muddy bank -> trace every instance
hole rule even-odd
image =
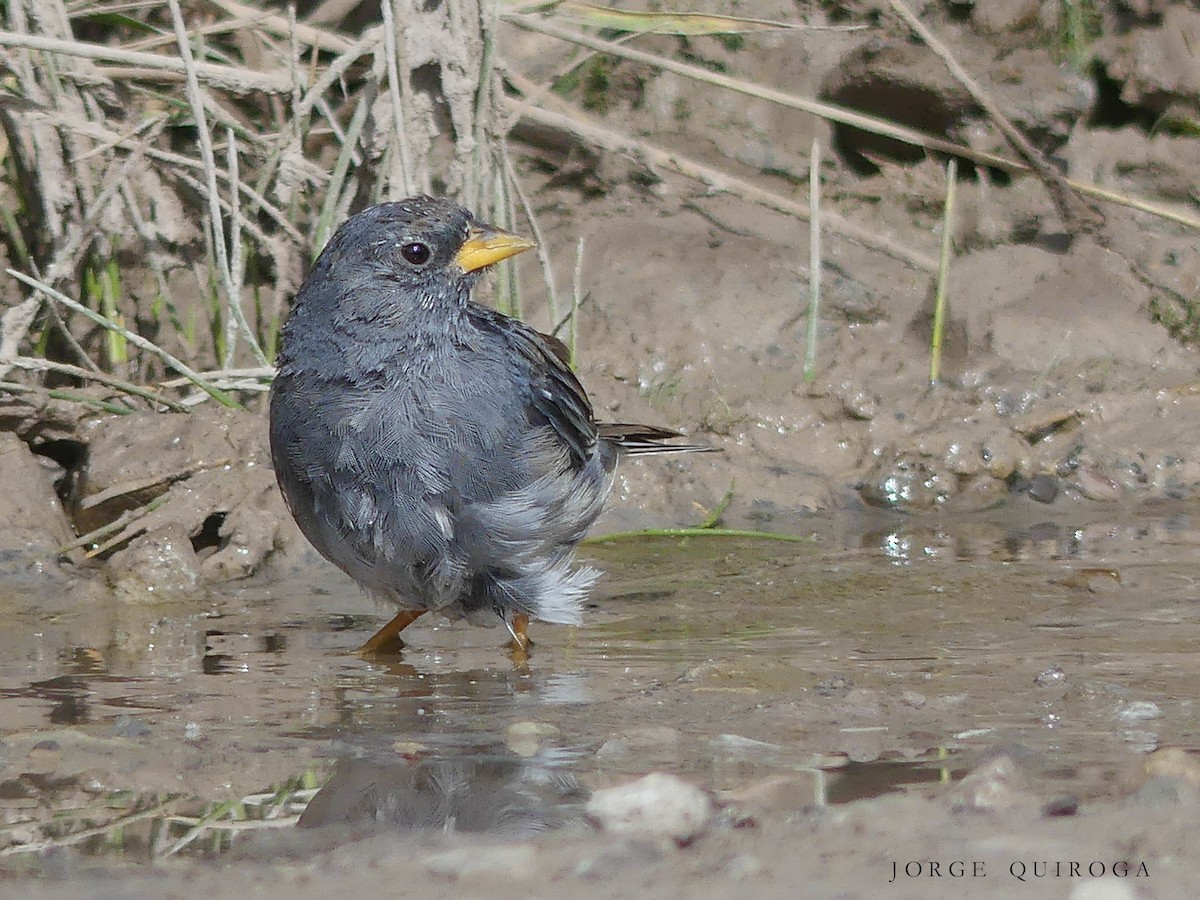
[[[552,274],[562,288],[581,242],[578,369],[602,417],[674,425],[722,449],[721,455],[626,465],[600,531],[702,521],[730,493],[722,520],[729,526],[786,529],[803,515],[880,508],[935,515],[996,509],[1028,500],[1067,510],[1195,498],[1200,486],[1191,424],[1200,410],[1190,304],[1200,282],[1193,230],[1157,215],[1106,202],[1087,221],[1071,219],[1043,179],[993,167],[962,166],[942,382],[928,386],[932,276],[921,261],[936,257],[946,182],[941,157],[779,106],[617,58],[559,92],[614,128],[638,133],[786,196],[802,194],[809,138],[819,138],[828,151],[821,173],[829,209],[908,250],[909,264],[843,236],[833,219],[825,240],[815,379],[803,377],[808,281],[806,224],[728,193],[716,193],[630,154],[589,151],[575,134],[516,130],[519,168],[542,226]],[[0,429],[10,433],[0,477],[14,527],[1,533],[7,570],[38,572],[68,559],[71,573],[95,571],[122,593],[185,595],[247,576],[274,560],[284,569],[308,558],[278,499],[265,458],[261,386],[242,394],[248,413],[217,412],[209,401],[190,414],[109,416],[38,392],[3,395]],[[1133,195],[1185,217],[1194,203],[1195,141],[1172,126],[1200,107],[1200,89],[1174,46],[1199,21],[1186,4],[1164,3],[1101,10],[1086,26],[1095,40],[1090,65],[1066,58],[1058,21],[1038,3],[1008,3],[929,11],[930,25],[968,59],[981,88],[1038,149],[1078,181]],[[867,27],[765,34],[735,41],[646,36],[645,47],[746,79],[862,109],[983,150],[1009,153],[990,115],[933,54],[889,18],[829,3],[813,23]],[[530,80],[550,79],[572,57],[568,44],[505,24],[505,57]],[[539,262],[521,260],[527,317],[541,329],[557,325],[537,294]]]

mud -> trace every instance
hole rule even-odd
[[[305,546],[273,487],[259,395],[246,396],[249,411],[113,416],[62,399],[0,396],[0,806],[0,896],[168,894],[407,892],[422,896],[933,896],[1187,897],[1200,869],[1200,678],[1196,670],[1200,468],[1194,432],[1200,409],[1192,300],[1200,286],[1194,231],[1111,203],[1089,233],[1062,219],[1037,179],[968,168],[961,179],[943,380],[928,385],[932,274],[832,234],[826,237],[816,379],[804,379],[807,225],[630,159],[584,152],[567,136],[521,133],[519,165],[541,220],[561,290],[583,237],[579,371],[603,418],[674,423],[724,452],[626,465],[597,533],[708,521],[802,539],[628,538],[585,548],[606,574],[582,629],[537,626],[532,659],[512,663],[498,631],[421,620],[401,657],[364,660],[350,652],[388,615]],[[931,19],[1019,126],[1074,177],[1193,212],[1200,161],[1193,136],[1163,124],[1195,119],[1200,93],[1187,38],[1200,20],[1186,3],[1115,4],[1091,72],[1060,64],[1046,44],[1051,3],[953,4]],[[822,172],[828,206],[927,257],[936,257],[946,181],[941,160],[822,125],[799,113],[615,62],[604,120],[800,198],[811,137],[833,150]],[[846,3],[869,31],[757,36],[738,45],[650,36],[639,41],[761,82],[856,105],[984,149],[1009,152],[957,83],[891,26]],[[689,808],[688,819],[623,832],[588,803],[595,791],[626,787],[648,773],[679,776],[703,795],[652,794],[649,808]],[[561,45],[508,28],[504,52],[529,77],[546,81],[568,58]],[[528,318],[550,329],[550,312],[530,301]],[[524,260],[523,284],[537,284],[536,260]]]

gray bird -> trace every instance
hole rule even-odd
[[[370,653],[398,643],[399,631],[431,609],[453,618],[495,614],[505,622],[519,652],[525,652],[529,619],[576,625],[597,570],[573,565],[573,550],[600,513],[620,454],[702,451],[710,447],[662,443],[680,434],[667,428],[596,423],[585,391],[567,364],[566,349],[559,341],[470,299],[482,269],[536,245],[523,238],[476,221],[468,211],[445,199],[416,197],[371,207],[345,221],[325,247],[298,293],[285,326],[270,398],[270,443],[275,472],[285,500],[303,533],[319,552],[369,592],[399,607],[397,615],[359,649]]]

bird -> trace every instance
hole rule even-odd
[[[314,548],[370,594],[398,608],[395,616],[358,649],[368,655],[403,646],[399,633],[425,612],[505,624],[515,653],[528,653],[530,621],[580,625],[583,605],[600,572],[575,563],[574,550],[602,511],[620,456],[708,451],[708,445],[672,442],[685,436],[672,428],[598,421],[562,342],[471,298],[475,283],[490,265],[537,246],[532,241],[479,220],[450,199],[418,196],[368,207],[345,220],[322,250],[297,293],[283,328],[269,402],[269,437],[272,462],[282,495],[301,531]]]

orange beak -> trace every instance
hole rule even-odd
[[[475,271],[535,247],[536,243],[520,236],[489,226],[476,225],[471,228],[466,241],[454,257],[455,263],[465,272]]]

